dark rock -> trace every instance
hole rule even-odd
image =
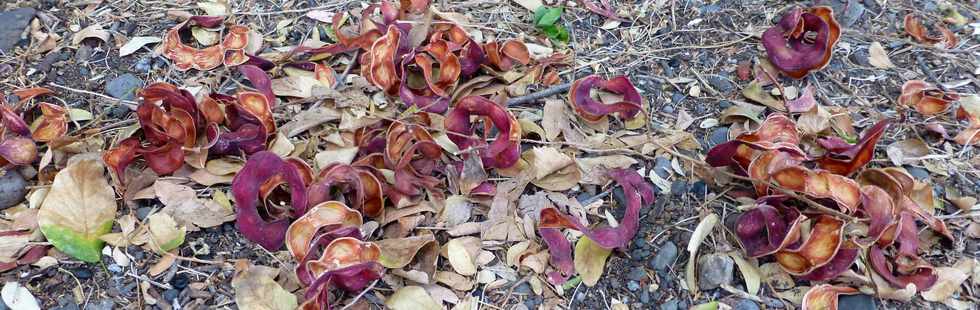
[[[732,102],[731,102],[727,100],[723,100],[718,103],[720,109],[726,109],[732,106],[733,105]]]
[[[652,268],[659,271],[665,270],[673,263],[676,258],[678,254],[678,249],[675,243],[671,241],[667,241],[660,249],[657,253],[655,257],[650,261],[648,265]]]
[[[530,296],[529,298],[525,299],[524,304],[528,309],[537,309],[539,305],[543,302],[543,298],[540,296],[535,296]]]
[[[138,219],[143,220],[147,217],[152,210],[152,208],[150,207],[141,207],[136,210],[136,214]]]
[[[680,180],[676,180],[671,184],[671,188],[670,190],[672,195],[678,196],[682,195],[687,192],[688,188],[688,184],[686,181]]]
[[[108,114],[109,118],[114,119],[124,119],[131,111],[128,107],[121,105],[116,105],[111,108],[108,112]]]
[[[709,254],[711,255],[702,256],[698,261],[699,274],[698,283],[701,290],[709,290],[718,288],[722,285],[731,283],[733,278],[733,268],[734,262],[729,256],[720,254]]]
[[[870,56],[868,51],[863,49],[856,51],[849,56],[850,60],[856,64],[867,67],[871,66],[869,58]]]
[[[631,280],[627,283],[627,287],[630,291],[634,291],[634,292],[640,289],[640,285],[637,281]]]
[[[87,44],[82,43],[75,53],[75,60],[79,62],[88,62],[92,54],[92,47]]]
[[[163,299],[169,303],[173,303],[174,299],[178,298],[179,292],[179,291],[175,289],[169,289],[163,292]]]
[[[58,307],[53,308],[56,310],[78,310],[80,309],[77,303],[76,304],[72,297],[67,295],[64,295],[58,298]],[[5,305],[2,309],[6,309]],[[4,304],[1,301],[0,304]]]
[[[747,299],[742,299],[735,303],[733,307],[733,310],[758,310],[760,309],[759,305],[752,301]],[[848,308],[841,308],[844,309],[850,309]]]
[[[115,98],[126,100],[132,100],[136,98],[136,90],[142,86],[143,81],[131,74],[124,74],[108,82],[105,87],[106,93]]]
[[[665,179],[670,176],[671,169],[671,162],[669,159],[662,157],[655,157],[655,163],[654,170],[660,177]]]
[[[108,299],[104,299],[102,300],[88,303],[84,308],[86,310],[110,310],[114,309],[115,304],[112,300]]]
[[[676,299],[672,299],[660,305],[660,310],[678,310],[679,308],[679,301]]]
[[[860,18],[864,12],[865,8],[861,1],[857,0],[848,0],[844,5],[845,7],[839,9],[835,8],[835,12],[838,12],[838,19],[842,27],[848,28],[854,25]],[[835,3],[841,3],[838,1],[832,1]]]
[[[676,104],[678,104],[682,102],[686,97],[683,93],[678,92],[674,92],[671,97],[671,101]],[[670,113],[672,112],[668,112],[666,113]]]
[[[690,188],[689,191],[697,197],[697,198],[702,199],[706,196],[707,190],[707,186],[705,182],[700,180],[693,183]]]
[[[530,294],[531,292],[531,287],[528,283],[524,282],[526,283],[521,283],[521,284],[514,288],[514,292],[517,293],[526,294]]]
[[[650,294],[648,290],[642,290],[639,297],[641,303],[645,304],[649,304],[651,301]]]
[[[0,50],[6,54],[10,55],[14,46],[21,40],[21,35],[27,27],[35,15],[36,11],[32,8],[20,8],[10,11],[0,12],[0,20],[4,24],[0,29]]]
[[[709,148],[719,144],[729,141],[729,127],[719,127],[714,129],[709,136],[708,143],[709,141]]]
[[[873,297],[869,295],[859,294],[857,295],[841,295],[838,300],[838,309],[859,310],[876,310],[876,305]]]
[[[909,166],[905,166],[905,168],[911,176],[920,181],[927,180],[930,176],[929,172],[925,169],[918,167]]]
[[[52,65],[58,60],[60,54],[65,52],[53,52],[46,55],[40,61],[37,66],[37,71],[43,73],[48,73],[51,69]]]
[[[702,15],[716,13],[721,11],[721,7],[718,4],[714,3],[716,4],[711,4],[703,6],[700,10]]]
[[[86,267],[80,267],[72,271],[74,275],[74,276],[80,280],[84,280],[92,278],[93,274],[91,270],[90,270]]]
[[[645,260],[646,258],[650,256],[651,252],[649,250],[641,249],[635,249],[631,252],[631,256],[634,260],[639,261]]]
[[[152,70],[152,59],[148,57],[144,57],[139,59],[135,65],[135,70],[139,72],[148,72]]]
[[[733,84],[726,78],[722,76],[708,76],[707,81],[713,88],[721,93],[726,95],[730,93],[734,88]]]
[[[0,174],[0,210],[2,210],[13,206],[21,202],[28,192],[27,187],[28,183],[18,171],[13,170],[9,170]]]
[[[628,279],[635,281],[640,281],[646,278],[647,278],[646,270],[642,267],[636,266],[637,267],[633,267],[628,275]]]
[[[182,290],[187,287],[190,282],[190,281],[189,277],[185,274],[176,274],[170,283],[173,287],[179,290]]]

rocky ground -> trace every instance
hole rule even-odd
[[[731,127],[713,122],[729,106],[746,101],[741,89],[749,83],[739,76],[739,67],[765,56],[757,36],[779,19],[780,13],[797,2],[751,0],[747,1],[665,0],[611,1],[627,21],[610,27],[606,18],[572,5],[562,17],[571,39],[568,47],[576,66],[561,75],[564,82],[592,73],[608,76],[627,75],[641,91],[649,110],[652,130],[666,135],[682,119],[691,119],[685,130],[692,133],[701,147],[685,155],[701,159],[710,147],[729,140]],[[724,194],[733,189],[708,186],[691,167],[667,153],[646,157],[641,165],[667,182],[657,187],[657,201],[641,210],[641,228],[628,249],[612,253],[601,281],[594,287],[578,285],[567,288],[561,297],[536,295],[527,282],[517,283],[513,290],[475,291],[470,294],[486,297],[494,309],[530,309],[558,305],[570,309],[608,309],[622,303],[633,309],[681,310],[716,299],[738,310],[795,308],[791,301],[775,294],[774,283],[765,283],[759,296],[745,297],[741,275],[727,252],[741,250],[728,231],[716,231],[702,246],[699,264],[700,294],[694,295],[683,285],[688,242],[702,215],[715,212],[725,224],[737,210],[738,202]],[[204,81],[214,73],[180,73],[147,48],[119,58],[117,44],[88,39],[71,45],[72,32],[95,21],[126,36],[157,36],[177,23],[166,12],[189,7],[167,1],[10,1],[0,5],[0,89],[4,92],[26,86],[46,86],[56,91],[68,106],[85,108],[104,119],[105,128],[135,122],[124,101],[133,100],[135,90],[152,81]],[[971,95],[980,90],[977,25],[951,26],[961,40],[954,50],[940,50],[912,42],[902,29],[902,17],[912,11],[936,21],[951,7],[975,24],[980,10],[975,1],[914,1],[832,0],[815,2],[833,7],[845,32],[828,67],[801,80],[786,80],[781,86],[798,90],[817,84],[819,103],[846,109],[861,128],[878,116],[901,116],[895,105],[904,81],[920,79]],[[160,256],[137,247],[129,247],[133,263],[128,269],[107,256],[100,265],[65,260],[50,268],[23,266],[3,274],[2,279],[27,283],[45,309],[135,309],[146,297],[156,298],[160,309],[234,308],[233,271],[207,262],[247,259],[259,264],[274,264],[280,259],[243,238],[231,222],[190,234],[179,255],[195,259],[178,261],[144,287],[138,285]],[[939,143],[931,148],[938,158],[904,167],[916,178],[933,183],[940,198],[950,191],[973,197],[980,191],[975,148]],[[313,21],[300,17],[312,7],[352,7],[358,1],[308,1],[247,0],[233,6],[260,33],[283,35],[286,44],[299,42]],[[502,36],[533,34],[532,13],[511,1],[462,1],[436,1],[444,11],[464,12],[489,33]],[[942,308],[947,306],[916,299],[907,304],[865,295],[842,297],[840,309],[900,308],[905,309]],[[949,248],[928,257],[947,264],[980,254],[977,239],[964,235],[965,224],[953,224],[957,242]],[[921,132],[925,117],[913,115],[879,142],[880,158],[884,158],[884,147],[904,136]],[[30,31],[32,19],[41,21],[41,32],[68,40],[40,53]],[[870,63],[869,44],[881,43],[895,67],[881,70]],[[145,199],[145,204],[130,210],[142,220],[159,203]],[[958,209],[947,202],[939,214],[956,214]],[[277,28],[277,22],[294,21],[290,26]],[[375,295],[366,294],[367,301],[380,302]],[[783,291],[796,285],[775,284]],[[592,196],[583,190],[580,201]],[[523,106],[540,109],[540,103]]]

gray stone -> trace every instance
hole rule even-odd
[[[698,261],[699,274],[698,279],[699,288],[703,290],[709,290],[718,288],[722,285],[731,283],[733,279],[733,268],[734,262],[729,256],[721,254],[710,254],[701,257]]]
[[[733,307],[734,310],[760,310],[760,308],[758,304],[750,300],[746,299],[742,299],[735,303]]]
[[[21,8],[10,11],[0,12],[0,20],[3,24],[0,28],[0,51],[6,54],[10,54],[12,52],[13,48],[21,39],[21,35],[27,27],[35,15],[35,10],[32,8]]]
[[[671,188],[670,190],[672,195],[679,196],[683,195],[687,192],[689,187],[687,182],[682,180],[676,180],[671,184]]]
[[[647,277],[646,271],[643,267],[637,266],[631,269],[629,275],[628,273],[628,278],[631,280],[636,281],[640,281],[645,278]]]
[[[709,76],[707,79],[708,83],[716,90],[725,95],[729,94],[734,88],[733,84],[726,78],[721,76]]]
[[[649,262],[649,266],[654,269],[659,271],[666,270],[674,261],[678,255],[678,249],[675,243],[671,241],[667,241],[660,249],[657,253],[655,257]]]
[[[110,310],[114,309],[115,304],[112,300],[106,299],[102,299],[104,300],[89,303],[83,308],[86,310]]]
[[[838,300],[838,309],[859,310],[876,310],[876,305],[873,297],[869,295],[859,294],[857,295],[841,295]]]
[[[0,174],[0,210],[14,206],[22,201],[27,193],[27,182],[20,173],[14,170],[9,170]]]
[[[105,87],[106,93],[115,98],[126,100],[132,100],[136,98],[136,90],[143,85],[143,81],[131,74],[124,74],[108,82]]]
[[[709,136],[708,143],[709,141],[709,148],[714,146],[729,141],[729,127],[724,127],[719,127],[713,130]]]
[[[654,171],[662,178],[666,179],[670,175],[671,167],[671,161],[663,157],[656,157],[655,162]]]
[[[659,309],[662,310],[678,310],[679,308],[679,301],[676,299],[672,299],[660,305]]]
[[[909,174],[917,180],[922,181],[928,179],[930,176],[929,172],[925,169],[918,167],[909,166],[905,166],[906,169]]]
[[[152,208],[148,207],[141,207],[136,210],[136,215],[138,219],[142,220],[146,218],[152,210]]]
[[[640,286],[638,282],[633,280],[630,280],[627,285],[627,287],[630,291],[634,291],[634,292],[640,289]]]
[[[837,10],[840,22],[843,27],[848,28],[854,25],[860,18],[864,12],[865,8],[861,1],[855,0],[849,0],[844,2],[846,2],[845,7]]]

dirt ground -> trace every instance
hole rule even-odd
[[[592,73],[608,76],[627,75],[640,90],[648,107],[653,131],[671,129],[682,113],[695,118],[688,130],[701,142],[701,152],[687,155],[701,159],[709,147],[729,139],[727,127],[699,126],[705,119],[717,119],[724,108],[746,100],[740,92],[749,82],[739,79],[738,65],[766,56],[757,36],[777,21],[783,11],[798,3],[784,1],[674,0],[612,1],[614,7],[629,20],[609,28],[606,19],[579,6],[569,6],[562,18],[571,38],[568,50],[575,65],[561,75],[563,82]],[[932,19],[942,19],[941,5],[950,4],[971,22],[976,22],[980,7],[975,1],[917,1],[833,0],[815,2],[833,7],[845,31],[828,67],[801,80],[785,80],[782,86],[800,89],[814,84],[820,104],[845,108],[861,129],[880,116],[904,118],[879,143],[879,158],[871,165],[887,163],[883,146],[908,137],[927,136],[922,127],[928,118],[895,109],[903,82],[914,78],[949,86],[960,94],[980,91],[977,28],[953,27],[961,41],[955,49],[943,50],[916,44],[902,31],[902,16],[912,11]],[[656,203],[641,210],[641,229],[628,249],[614,252],[599,283],[593,287],[578,285],[566,289],[558,307],[572,309],[609,309],[618,302],[632,309],[683,309],[717,299],[737,309],[779,309],[792,307],[790,302],[773,294],[773,289],[765,283],[759,297],[747,298],[738,293],[746,288],[736,267],[730,288],[713,288],[694,296],[683,286],[684,268],[689,258],[686,246],[701,215],[714,212],[726,223],[737,210],[738,203],[722,193],[732,189],[711,187],[691,173],[682,174],[670,168],[670,157],[661,157],[665,164],[651,158],[640,164],[648,170],[665,168],[671,191],[657,194]],[[179,260],[142,290],[139,284],[160,256],[132,245],[126,252],[134,259],[130,268],[122,268],[107,255],[99,265],[65,259],[52,268],[23,266],[1,275],[4,280],[24,282],[46,309],[236,309],[231,281],[234,271],[208,262],[246,259],[258,264],[277,266],[285,256],[273,254],[246,240],[231,223],[189,234],[179,254],[194,260]],[[132,111],[106,95],[108,81],[129,73],[143,82],[214,81],[229,74],[223,70],[180,73],[147,49],[119,58],[117,48],[95,40],[85,40],[78,46],[64,46],[47,53],[22,52],[0,56],[2,91],[29,86],[46,86],[56,90],[68,106],[84,108],[103,119],[106,130],[135,121]],[[0,10],[29,7],[58,18],[48,31],[71,37],[68,28],[98,22],[129,37],[158,36],[177,23],[166,12],[188,7],[171,1],[10,1],[0,4]],[[360,1],[280,0],[231,1],[241,21],[268,35],[284,35],[286,45],[298,43],[315,21],[300,17],[315,7],[330,11],[362,5]],[[976,149],[938,141],[930,149],[940,158],[905,167],[915,176],[931,182],[940,198],[951,190],[965,196],[978,195]],[[449,1],[435,1],[441,10],[466,13],[486,35],[508,38],[533,35],[532,13],[513,2],[481,0]],[[469,294],[482,297],[487,309],[513,309],[547,307],[548,301],[532,292],[528,284],[515,282],[494,290],[477,289]],[[964,257],[977,257],[980,252],[977,240],[964,235],[963,228],[970,218],[949,217],[957,242],[925,256],[937,265],[950,265]],[[908,304],[868,297],[853,301],[859,307],[914,309],[947,307],[917,298]],[[885,47],[896,68],[879,70],[869,63],[869,45],[875,41]],[[708,238],[700,253],[722,253],[741,250],[729,233],[727,238]],[[121,209],[121,213],[142,212],[161,205],[151,199],[144,204]],[[955,206],[948,203],[936,213],[943,215],[959,214]],[[83,17],[79,12],[91,4],[96,6],[95,17]],[[378,295],[364,295],[373,308],[381,307]],[[277,22],[294,21],[283,33],[277,33]],[[375,291],[386,296],[391,290],[379,284]],[[153,307],[144,302],[148,295],[158,299]],[[541,109],[540,101],[520,108]],[[660,256],[670,246],[674,255]],[[579,195],[588,198],[588,189]]]

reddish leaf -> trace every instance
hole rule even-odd
[[[460,100],[454,109],[446,116],[444,126],[449,133],[449,138],[461,149],[480,148],[479,152],[485,168],[507,168],[513,166],[519,158],[520,150],[521,127],[515,117],[504,107],[485,98],[477,96],[469,96]],[[472,137],[474,133],[473,125],[470,119],[472,115],[487,117],[497,130],[498,135],[488,146],[483,139]],[[484,129],[484,135],[489,135],[490,129]],[[483,127],[489,127],[488,123]]]
[[[829,62],[841,32],[841,28],[835,19],[832,8],[821,6],[805,9],[795,8],[782,17],[778,24],[764,32],[762,36],[762,43],[766,50],[770,62],[786,75],[796,79],[800,79],[812,71],[819,70],[826,66]],[[809,37],[806,33],[815,33],[814,37]]]
[[[735,232],[740,243],[748,256],[753,257],[760,257],[774,253],[797,241],[799,237],[799,226],[804,217],[795,209],[778,205],[759,204],[754,208],[743,213],[737,219]]]
[[[841,147],[838,143],[834,143],[835,139],[822,139],[818,141],[823,146],[828,149],[828,153],[822,157],[816,159],[816,163],[820,168],[825,169],[833,173],[843,175],[849,175],[861,169],[873,159],[875,146],[889,124],[890,119],[883,119],[865,132],[863,137],[855,145],[849,145],[845,148]]]
[[[857,289],[849,287],[832,286],[828,284],[823,284],[813,287],[804,295],[802,303],[802,310],[838,310],[838,299],[839,295],[851,295],[860,293]]]
[[[776,260],[788,273],[796,275],[802,275],[807,274],[818,268],[823,266],[830,262],[837,254],[843,240],[843,233],[844,221],[828,215],[822,215],[817,217],[813,223],[809,236],[803,242],[799,247],[793,248],[788,248],[775,253]]]
[[[237,212],[237,221],[236,225],[245,237],[272,251],[279,249],[283,243],[290,219],[298,217],[306,213],[308,200],[302,177],[295,167],[287,163],[271,152],[263,151],[252,155],[235,177],[232,183],[232,192],[235,199]],[[277,212],[269,212],[260,197],[260,186],[272,177],[280,177],[290,186],[290,204],[292,211],[287,213]],[[264,218],[262,214],[277,216],[272,218]],[[260,213],[259,208],[263,208],[267,210]]]
[[[904,18],[904,25],[905,31],[917,41],[921,43],[931,45],[939,43],[943,43],[943,46],[948,49],[954,48],[958,43],[958,39],[954,33],[944,26],[940,24],[935,26],[940,33],[939,35],[934,35],[921,24],[920,18],[913,13],[909,13]]]
[[[920,113],[924,115],[934,115],[946,111],[951,103],[958,100],[959,96],[954,93],[947,93],[940,89],[934,87],[929,83],[919,80],[911,80],[904,83],[902,87],[902,93],[898,100],[898,103],[905,106],[912,106]]]
[[[605,116],[614,113],[619,113],[622,118],[627,119],[633,119],[638,113],[642,112],[642,98],[639,93],[629,80],[624,76],[619,76],[608,80],[604,80],[600,77],[596,75],[591,75],[575,81],[572,85],[569,94],[569,100],[575,109],[576,113],[586,120],[593,122],[601,120]],[[623,96],[623,101],[610,104],[604,104],[594,99],[591,94],[593,89],[597,89],[609,92]]]

